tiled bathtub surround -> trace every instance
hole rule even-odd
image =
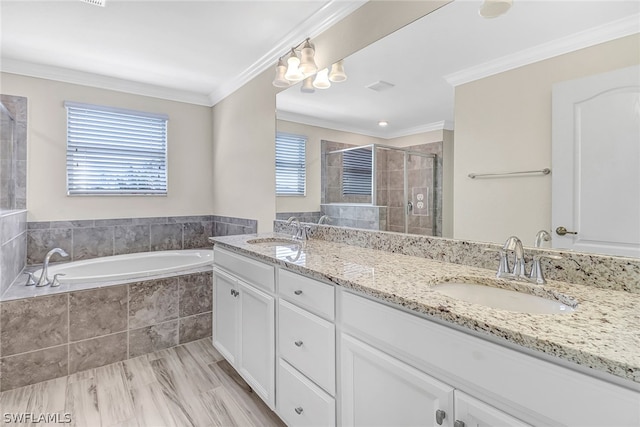
[[[420,257],[428,259],[475,267],[497,270],[498,262],[498,253],[486,250],[486,248],[499,249],[502,245],[497,244],[386,232],[345,228],[323,225],[312,227],[312,238],[390,252]],[[543,259],[542,263],[545,277],[553,280],[614,290],[621,290],[640,294],[640,259],[544,249],[525,248],[526,265],[531,265],[531,259],[534,254],[551,254],[563,256],[561,260],[551,260]],[[285,222],[276,220],[274,224],[274,231],[292,234],[292,228],[287,226]]]
[[[27,233],[27,264],[41,264],[47,252],[54,247],[61,247],[71,256],[64,261],[73,261],[113,255],[152,251],[205,248],[209,247],[208,237],[252,233],[257,232],[257,221],[255,220],[207,215],[198,216],[106,219],[104,220],[78,220],[43,222],[29,222]],[[62,260],[57,257],[51,260],[56,261]]]
[[[212,272],[204,272],[161,279],[5,302],[0,303],[0,343],[0,390],[7,390],[93,368],[195,340],[211,336],[212,320]]]
[[[0,296],[4,293],[24,268],[26,260],[26,224],[27,210],[16,210],[14,211],[0,211]]]

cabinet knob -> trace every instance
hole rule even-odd
[[[295,290],[294,293],[296,295],[300,295],[304,292],[301,290]]]
[[[446,417],[446,412],[442,410],[438,409],[436,412],[436,421],[438,425],[442,425],[443,421]]]
[[[232,288],[230,292],[233,297],[237,297],[239,295],[239,291],[233,289]]]
[[[297,341],[294,342],[294,343],[297,347],[301,347],[303,345],[303,341],[299,340]]]
[[[298,407],[294,409],[297,414],[299,415],[303,413],[303,409],[302,407]]]
[[[454,423],[454,427],[465,427],[465,423],[463,421],[457,420]]]

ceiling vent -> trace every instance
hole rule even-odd
[[[106,1],[107,0],[80,0],[80,1],[93,5],[103,7],[105,7]]]
[[[384,81],[380,80],[365,87],[367,88],[377,92],[380,92],[388,90],[394,87],[395,85],[391,83]]]

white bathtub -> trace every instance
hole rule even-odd
[[[48,276],[51,280],[55,274],[62,273],[66,275],[59,277],[59,282],[65,284],[116,281],[121,281],[171,273],[183,270],[188,270],[206,266],[213,265],[213,250],[182,250],[147,252],[112,256],[52,265],[48,268]],[[36,280],[41,276],[42,268],[34,273]]]

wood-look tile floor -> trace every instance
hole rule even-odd
[[[6,423],[1,425],[61,426],[66,425],[83,427],[130,426],[284,426],[283,422],[272,412],[213,347],[209,338],[87,371],[1,393],[0,398],[0,423],[5,423],[5,414],[31,413],[35,414],[68,413],[71,417],[71,423],[61,424],[40,422],[31,424]],[[58,419],[65,420],[63,414]]]

